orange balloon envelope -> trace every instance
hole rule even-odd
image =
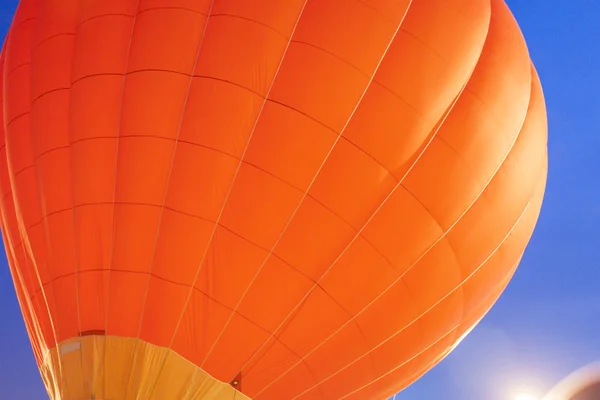
[[[21,0],[1,54],[3,126],[0,166],[2,233],[12,274],[36,360],[52,399],[183,399],[338,400],[384,399],[409,385],[447,355],[492,306],[509,281],[532,234],[541,206],[547,174],[547,126],[543,94],[520,30],[503,0]]]

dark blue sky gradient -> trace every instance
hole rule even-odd
[[[548,186],[540,220],[524,258],[513,280],[494,308],[454,352],[420,380],[397,396],[395,400],[513,400],[515,391],[545,392],[562,377],[577,368],[600,358],[600,234],[597,230],[600,220],[600,0],[507,0],[523,31],[543,85],[548,109],[550,133],[549,145],[550,161]],[[0,257],[0,398],[5,399],[46,400],[47,396],[37,371],[4,256]],[[4,38],[18,0],[0,0],[0,38]]]

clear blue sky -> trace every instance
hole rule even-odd
[[[550,164],[548,187],[540,221],[517,274],[497,304],[483,321],[451,355],[416,383],[397,396],[397,400],[513,400],[511,390],[530,387],[543,393],[570,371],[600,358],[600,234],[597,230],[600,222],[600,2],[596,0],[507,0],[528,41],[531,54],[540,74],[548,106],[550,137],[549,142]],[[4,399],[46,400],[47,396],[36,368],[13,289],[5,259],[2,254],[0,266],[0,386]],[[0,0],[0,38],[4,37],[18,0]]]

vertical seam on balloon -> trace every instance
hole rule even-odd
[[[173,148],[173,152],[161,207],[160,210],[158,224],[154,241],[152,256],[143,301],[137,335],[138,340],[135,345],[136,349],[140,338],[141,330],[143,323],[148,293],[149,289],[158,241],[162,224],[162,220],[167,199],[169,192],[171,177],[177,153],[178,144],[181,131],[186,114],[186,110],[190,95],[194,79],[194,74],[201,55],[202,49],[208,29],[209,22],[214,4],[214,0],[211,0],[197,48],[194,61],[189,79],[189,81],[182,107],[180,119]],[[159,378],[161,374],[171,349],[171,345],[169,345],[156,375],[154,383],[147,397],[151,398]],[[134,360],[135,358],[136,350],[134,350]],[[131,378],[132,370],[129,379]],[[139,399],[139,392],[137,397]]]
[[[20,219],[18,215],[17,218],[21,240],[24,244],[23,249],[25,253],[25,262],[27,265],[27,254],[31,259],[31,260],[37,281],[40,285],[42,295],[45,305],[55,342],[55,346],[58,347],[58,328],[52,320],[52,315],[46,294],[46,290],[44,289],[37,265],[29,239],[28,234],[24,226],[22,212],[19,212]],[[39,198],[38,208],[40,206],[43,216],[43,209],[39,183],[39,177],[37,173],[37,169],[34,166],[34,172],[37,183],[37,191]],[[58,365],[60,378],[62,381],[63,373],[62,363],[59,356],[58,361]],[[48,236],[46,232],[45,239],[45,246],[44,250],[47,255],[48,249]],[[40,8],[38,3],[35,20],[39,22],[39,16]],[[31,138],[31,131],[29,131],[30,139],[30,148],[33,158],[33,146]],[[55,308],[56,304],[52,285],[50,288]],[[33,56],[33,52],[30,48],[30,64],[32,61]],[[14,195],[16,192],[11,179],[11,185]],[[30,85],[32,77],[31,71],[30,69],[29,77]],[[33,34],[32,34],[30,46],[33,44]],[[15,202],[15,212],[17,208],[17,202]],[[55,379],[54,383],[55,387],[58,383]],[[37,0],[39,4],[42,0]],[[58,393],[62,393],[57,388]],[[46,231],[47,229],[47,222],[46,225]]]
[[[132,18],[129,42],[127,50],[127,56],[124,67],[121,91],[121,101],[119,115],[119,123],[116,137],[115,152],[115,164],[114,181],[110,222],[110,230],[108,263],[107,276],[106,304],[104,328],[105,333],[104,340],[102,362],[103,368],[106,369],[107,336],[109,316],[110,302],[111,274],[113,257],[114,245],[115,217],[115,206],[114,202],[116,198],[119,159],[120,139],[122,130],[124,97],[127,78],[127,74],[131,55],[131,51],[137,18],[139,11],[140,0],[137,0]],[[103,392],[106,393],[106,377],[104,374],[102,384]],[[133,361],[135,358],[135,349],[134,351],[131,368],[133,369]],[[125,396],[127,394],[128,386],[126,386]]]
[[[262,104],[249,135],[245,148],[239,160],[238,166],[233,177],[224,201],[215,223],[203,255],[198,267],[188,295],[177,323],[169,345],[169,349],[171,348],[188,305],[192,294],[201,269],[214,237],[219,224],[220,219],[224,211],[233,188],[245,155],[261,116],[284,60],[291,43],[294,34],[300,22],[308,0],[305,0],[299,14],[294,26],[290,34],[287,45],[283,52],[278,66],[271,81],[271,84],[263,100]],[[200,366],[201,369],[208,356],[216,344],[216,340]],[[233,310],[230,317],[231,319],[234,314]]]
[[[387,53],[398,33],[413,2],[414,1],[410,1],[399,22],[397,27],[388,43],[367,84],[356,104],[336,138],[329,151],[322,162],[291,215],[269,252],[252,278],[238,302],[231,316],[223,328],[214,343],[211,349],[215,347],[218,341],[224,332],[246,295],[252,285],[264,267],[292,221],[294,217],[308,195],[308,193],[322,170],[326,162],[336,146],[360,105],[371,85]],[[254,354],[260,352],[273,336],[273,332],[269,337]],[[242,367],[241,369],[246,367],[253,357],[250,357]],[[287,318],[274,330],[275,332],[286,322]],[[209,350],[204,362],[208,359],[210,352]],[[298,303],[301,304],[306,297],[305,297]]]
[[[415,160],[399,181],[395,187],[374,212],[340,254],[325,271],[315,285],[298,304],[275,331],[274,333],[280,328],[310,294],[328,272],[339,260],[351,246],[370,222],[383,207],[401,185],[403,181],[420,159],[434,139],[457,103],[471,78],[479,62],[481,56],[481,52],[477,61],[463,86],[438,123],[434,128],[435,130],[422,150]],[[334,332],[316,347],[302,358],[306,358],[339,332],[378,299],[400,281],[406,272],[405,272],[373,300],[353,317]],[[274,383],[285,375],[299,364],[298,362],[279,375],[276,379],[256,394],[256,397]],[[489,25],[486,34],[486,39],[489,32]],[[485,39],[482,47],[482,51],[485,44]],[[421,256],[413,265],[422,258]],[[434,245],[427,250],[428,252],[439,240]]]
[[[394,368],[388,371],[384,374],[368,383],[358,388],[338,399],[338,400],[342,400],[354,394],[376,382],[384,378],[408,363],[414,360],[445,338],[454,332],[454,334],[458,333],[457,329],[463,324],[459,322],[452,328],[439,338],[422,350],[417,353]],[[477,270],[474,271],[461,285],[461,286],[482,267],[483,267],[486,262],[490,260],[519,225],[526,213],[531,203],[530,201],[524,209],[516,222],[500,244],[484,261]],[[510,277],[511,271],[502,280],[491,289],[491,294],[486,297],[485,301],[494,296],[496,290],[506,284],[506,277]],[[436,364],[441,360],[437,359],[429,365],[431,366]],[[403,331],[401,330],[388,339],[389,341],[396,335]],[[443,299],[430,308],[432,309],[444,300]],[[466,315],[469,317],[478,313],[473,312]],[[429,310],[421,315],[418,319],[424,316]],[[429,369],[426,369],[419,372],[427,371]],[[445,297],[447,298],[452,292],[451,292]]]
[[[526,205],[516,221],[502,240],[484,261],[476,268],[457,286],[439,300],[401,329],[386,339],[375,346],[365,354],[357,358],[353,361],[321,381],[312,387],[315,387],[327,381],[341,372],[345,370],[380,347],[417,322],[425,315],[432,310],[455,292],[456,290],[460,288],[476,274],[498,251],[508,239],[523,218],[531,203],[531,199]],[[313,388],[309,388],[296,396],[290,400],[294,400],[311,390]],[[345,396],[337,400],[341,400],[347,396]]]

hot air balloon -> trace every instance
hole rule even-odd
[[[543,94],[520,29],[502,0],[21,0],[2,51],[1,227],[12,276],[39,369],[51,399],[246,399],[275,400],[385,399],[409,385],[446,356],[490,309],[509,281],[529,241],[541,207],[547,172],[547,128]]]

